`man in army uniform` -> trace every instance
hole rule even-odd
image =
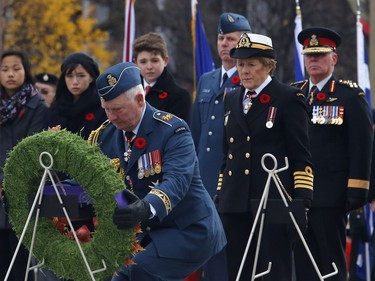
[[[310,145],[314,168],[314,198],[308,214],[308,227],[305,239],[323,276],[333,272],[332,262],[336,264],[339,273],[328,279],[340,281],[347,279],[347,273],[345,256],[347,213],[364,205],[368,194],[373,135],[371,113],[363,92],[354,82],[337,80],[333,74],[338,58],[336,51],[341,42],[341,38],[339,34],[332,30],[320,27],[312,27],[299,32],[298,39],[303,46],[304,63],[310,78],[305,81],[293,83],[304,91],[310,117],[309,128]],[[320,280],[301,243],[295,250],[296,264],[297,281],[307,281]]]
[[[101,132],[96,138],[101,149],[109,158],[118,160],[123,171],[127,187],[122,194],[127,200],[128,206],[119,206],[114,210],[113,221],[120,229],[134,228],[140,221],[142,231],[137,238],[146,251],[140,251],[132,258],[133,264],[125,265],[115,274],[112,281],[165,280],[181,280],[203,265],[210,257],[223,249],[226,240],[219,216],[211,199],[204,187],[199,174],[197,157],[194,152],[194,146],[187,122],[169,113],[157,110],[146,102],[139,69],[134,63],[121,63],[111,67],[98,77],[97,82],[98,92],[110,123],[100,128]]]

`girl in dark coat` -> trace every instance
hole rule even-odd
[[[0,59],[0,202],[3,194],[3,181],[4,177],[3,170],[4,164],[10,150],[22,139],[32,134],[43,130],[46,108],[44,101],[34,86],[34,80],[28,60],[24,53],[17,51],[8,51],[3,53]],[[18,243],[16,235],[12,229],[7,216],[1,204],[0,205],[0,280],[4,280],[13,255]],[[21,245],[20,249],[13,265],[11,273],[8,277],[8,280],[24,280],[28,257],[28,251]],[[34,280],[30,273],[28,280]]]
[[[55,98],[48,113],[47,122],[48,127],[54,127],[60,125],[62,129],[66,129],[81,136],[85,139],[87,139],[91,131],[97,128],[107,119],[104,110],[101,108],[99,95],[97,95],[95,81],[99,74],[99,69],[97,63],[90,57],[83,53],[73,53],[65,59],[61,66],[61,75],[58,81]]]

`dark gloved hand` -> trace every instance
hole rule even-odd
[[[346,204],[346,210],[347,212],[358,209],[359,208],[366,204],[366,200],[365,198],[347,197]]]
[[[213,201],[217,211],[219,207],[219,193],[215,194],[213,197]]]
[[[123,190],[123,194],[127,200],[128,204],[126,207],[116,207],[113,214],[113,222],[117,225],[118,229],[127,229],[132,228],[142,221],[149,219],[151,215],[150,204],[146,200],[138,198],[134,193],[130,191],[125,189]]]
[[[8,204],[4,189],[3,188],[1,193],[0,200],[0,205],[2,205],[2,207],[7,215],[8,213]]]
[[[294,199],[290,204],[289,206],[293,213],[295,219],[300,229],[302,234],[306,231],[308,224],[308,208],[306,208],[306,202],[302,199]],[[297,230],[292,220],[290,218],[290,222],[288,226],[288,234],[289,242],[293,247],[295,243],[300,240],[300,238]]]

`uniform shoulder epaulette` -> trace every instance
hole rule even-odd
[[[355,82],[351,80],[339,80],[338,82],[341,84],[346,86],[350,88],[358,88],[358,84]]]
[[[184,122],[182,122],[182,119],[170,113],[162,111],[157,111],[153,114],[153,118],[171,127],[176,127],[175,132],[176,133],[182,132],[187,130],[187,129]]]
[[[172,126],[173,126],[174,120],[175,119],[179,119],[179,118],[172,114],[167,112],[161,111],[157,111],[153,114],[153,118],[167,125]]]
[[[290,83],[291,86],[296,86],[301,85],[307,82],[309,80],[303,80],[299,81]]]
[[[101,126],[96,129],[92,131],[91,132],[88,138],[87,142],[92,145],[93,144],[97,144],[98,139],[100,134],[111,122],[107,119],[106,121],[101,124]]]

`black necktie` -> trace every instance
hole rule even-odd
[[[133,131],[126,131],[125,134],[126,140],[129,146],[130,147],[133,141],[135,134],[134,135]]]
[[[228,79],[228,75],[229,74],[225,73],[224,72],[222,85],[224,85],[227,79]]]
[[[309,105],[311,105],[313,101],[315,92],[317,88],[317,86],[315,85],[313,85],[310,90],[308,97],[309,101]]]

